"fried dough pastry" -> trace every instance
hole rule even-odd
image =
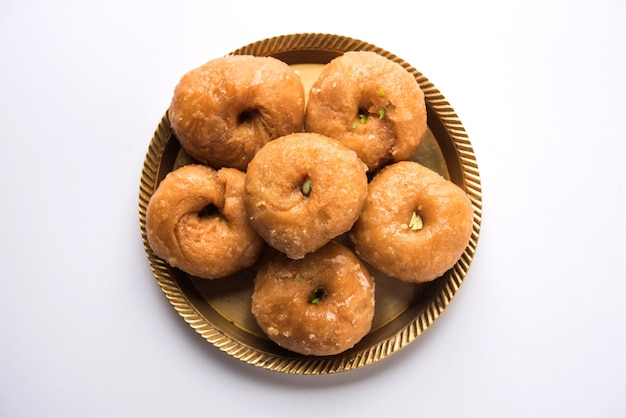
[[[409,282],[427,282],[440,277],[457,262],[468,245],[473,227],[473,207],[467,194],[455,184],[416,162],[404,161],[387,166],[374,177],[370,184],[368,194],[361,214],[350,234],[356,253],[364,260],[385,274]]]
[[[408,159],[418,148],[427,129],[427,119],[424,95],[414,76],[400,65],[374,52],[366,51],[352,51],[335,58],[325,66],[310,90],[305,115],[305,130],[322,134],[338,140],[355,151],[372,172],[389,163]]]
[[[338,142],[322,135],[311,133],[298,133],[282,137],[268,143],[257,153],[250,163],[246,174],[244,199],[245,207],[253,227],[271,246],[294,259],[301,258],[323,246],[332,239],[348,231],[359,216],[367,191],[367,168],[354,152]]]
[[[273,250],[263,259],[255,279],[252,300],[252,312],[258,324],[270,339],[288,350],[307,355],[321,356],[338,354],[354,346],[369,332],[374,314],[374,306],[375,284],[363,263],[346,247],[331,241],[319,250],[299,260],[290,259],[280,252]]]
[[[170,172],[161,182],[149,201],[146,212],[146,233],[149,244],[155,254],[169,264],[197,277],[209,279],[224,277],[253,264],[258,259],[265,244],[261,238],[250,225],[243,206],[243,192],[245,173],[231,168],[223,168],[218,171],[204,165],[187,165]]]
[[[230,167],[245,171],[249,162],[257,151],[267,142],[290,133],[302,131],[305,101],[304,89],[301,81],[293,69],[276,58],[241,55],[233,55],[214,59],[185,74],[175,88],[168,114],[171,126],[182,147],[194,158],[215,168]]]

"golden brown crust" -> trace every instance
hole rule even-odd
[[[319,356],[338,354],[352,347],[369,332],[374,314],[374,282],[362,262],[347,247],[331,242],[324,247],[300,260],[291,260],[280,252],[272,251],[263,259],[255,280],[254,292],[252,298],[252,312],[261,328],[271,340],[285,348],[302,354]],[[315,293],[321,295],[318,304],[310,302]]]
[[[349,230],[358,217],[367,192],[366,167],[354,152],[335,140],[313,133],[298,133],[279,138],[267,144],[260,150],[249,164],[245,182],[245,207],[254,228],[270,245],[292,258],[301,258],[321,247],[333,238]],[[307,196],[302,192],[301,187],[308,178],[313,188]]]
[[[305,130],[320,133],[336,139],[355,151],[368,166],[370,171],[374,171],[387,163],[408,159],[416,151],[422,140],[427,128],[424,94],[413,76],[400,65],[382,56],[370,51],[352,51],[336,58],[326,65],[310,91],[305,116]],[[370,113],[363,124],[359,115]],[[382,119],[378,113],[384,106],[385,110]]]
[[[251,265],[257,260],[265,244],[249,224],[243,205],[243,189],[245,174],[237,169],[224,168],[217,171],[209,167],[200,165],[187,165],[170,172],[159,185],[149,201],[146,212],[146,232],[148,241],[155,254],[169,264],[197,277],[212,279],[226,276]],[[214,214],[201,217],[201,212],[207,207],[216,209]]]
[[[356,253],[363,259],[384,273],[402,280],[412,282],[425,282],[438,278],[456,263],[468,245],[473,225],[473,208],[467,195],[462,189],[433,171],[415,162],[406,161],[393,164],[382,169],[370,183],[369,190],[361,215],[351,231],[350,237],[354,244]],[[423,219],[423,229],[413,231],[409,226],[413,211]]]
[[[245,171],[248,163],[257,151],[267,142],[283,135],[303,131],[304,93],[302,82],[293,69],[283,62],[274,58],[238,55],[217,58],[185,74],[176,87],[168,113],[172,128],[184,149],[193,157],[216,168],[231,167]]]

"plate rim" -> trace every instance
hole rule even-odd
[[[312,51],[326,51],[329,56],[355,50],[373,51],[399,64],[413,75],[424,92],[428,111],[435,115],[442,126],[437,128],[451,140],[461,173],[450,173],[453,181],[466,191],[474,209],[472,233],[467,247],[458,261],[445,275],[445,285],[421,313],[395,334],[365,349],[327,357],[299,356],[288,357],[260,350],[228,335],[201,314],[171,275],[167,264],[154,254],[148,243],[145,226],[145,219],[147,204],[161,177],[162,156],[173,134],[166,111],[159,122],[148,147],[142,168],[139,191],[139,219],[143,245],[152,271],[161,289],[170,303],[184,320],[206,340],[224,352],[246,363],[269,370],[299,375],[326,374],[352,370],[377,362],[403,349],[422,335],[440,316],[456,295],[468,272],[477,248],[482,219],[482,187],[476,157],[465,129],[452,107],[441,93],[424,75],[411,65],[395,55],[373,44],[346,36],[320,33],[298,33],[271,37],[251,43],[233,51],[227,55],[289,56]],[[429,119],[429,127],[436,122]],[[297,63],[306,64],[310,61]]]

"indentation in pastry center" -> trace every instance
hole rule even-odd
[[[369,106],[367,107],[359,107],[357,112],[356,119],[360,121],[361,123],[365,123],[366,120],[369,114]]]
[[[206,218],[217,217],[221,216],[221,214],[218,208],[213,204],[209,204],[202,208],[202,210],[197,215],[201,218]]]
[[[261,112],[257,109],[249,109],[241,112],[237,117],[237,123],[240,124],[252,123],[255,120],[261,117]]]

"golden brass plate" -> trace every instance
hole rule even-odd
[[[293,66],[299,72],[307,91],[324,64],[346,51],[357,50],[374,51],[400,64],[415,77],[425,94],[427,105],[429,130],[426,138],[412,159],[430,167],[466,190],[474,207],[473,232],[468,246],[461,258],[451,270],[432,282],[424,284],[410,284],[389,278],[370,267],[370,271],[376,280],[376,310],[371,332],[353,348],[339,355],[324,357],[308,357],[284,350],[266,338],[249,311],[255,271],[253,267],[226,278],[211,280],[198,279],[170,266],[154,255],[147,242],[145,226],[145,213],[148,202],[159,183],[167,173],[180,166],[194,161],[182,150],[170,127],[166,112],[157,128],[149,145],[142,171],[139,196],[139,218],[145,251],[156,280],[172,305],[190,326],[209,342],[230,355],[252,365],[275,371],[296,374],[325,374],[355,369],[382,360],[413,342],[431,326],[451,302],[465,278],[476,250],[481,225],[482,205],[480,176],[472,146],[460,121],[448,102],[429,80],[413,67],[396,56],[371,44],[346,37],[326,34],[306,33],[274,37],[256,42],[231,52],[240,55],[273,56]]]

